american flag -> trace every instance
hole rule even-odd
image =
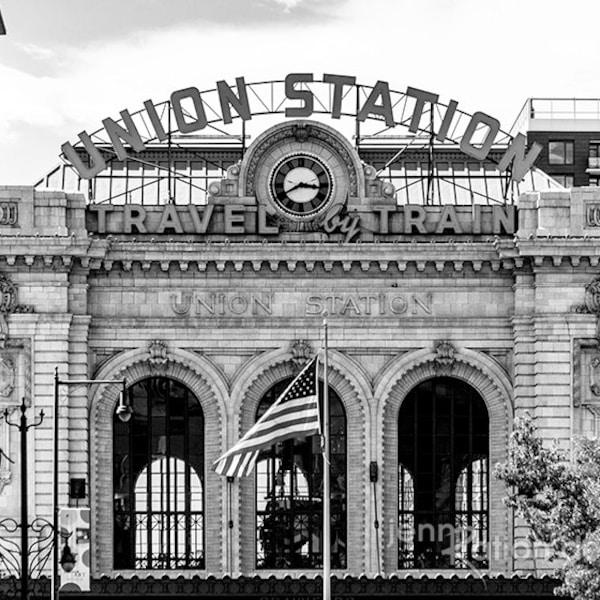
[[[261,450],[268,449],[274,444],[292,438],[309,436],[320,433],[320,424],[317,385],[317,357],[314,357],[265,413],[239,441],[213,464],[213,470],[222,476],[233,477],[241,477],[251,473]]]

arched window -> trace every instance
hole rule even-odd
[[[321,568],[323,559],[322,548],[322,458],[319,435],[308,438],[288,440],[273,446],[259,457],[256,468],[256,509],[257,529],[256,568]],[[336,393],[329,389],[329,412],[330,480],[331,568],[346,568],[346,419],[344,409]],[[292,379],[287,379],[273,386],[262,399],[258,407],[256,419],[260,418],[269,407],[285,389]]]
[[[472,387],[462,381],[446,377],[424,381],[409,393],[399,411],[398,434],[398,482],[399,487],[398,556],[399,568],[485,568],[488,564],[488,499],[489,427],[487,410],[483,400]]]
[[[133,415],[129,423],[123,423],[115,416],[113,420],[114,436],[114,567],[122,569],[193,569],[204,568],[204,420],[201,407],[196,397],[182,384],[164,377],[153,377],[138,382],[128,390],[129,402],[133,409]]]

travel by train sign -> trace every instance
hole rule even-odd
[[[166,142],[171,134],[192,134],[222,125],[228,125],[238,118],[245,123],[260,115],[277,114],[289,118],[309,118],[316,114],[327,114],[334,120],[344,117],[354,118],[358,124],[373,120],[379,122],[384,129],[404,128],[409,134],[427,133],[438,142],[453,142],[468,156],[478,161],[485,160],[494,146],[501,145],[504,149],[497,164],[498,171],[506,171],[513,182],[520,182],[532,167],[541,150],[537,143],[527,149],[525,136],[517,134],[514,138],[503,132],[497,119],[481,111],[469,114],[459,109],[457,100],[441,103],[437,93],[410,87],[401,92],[392,90],[388,82],[379,80],[373,85],[360,84],[353,75],[325,74],[319,80],[311,73],[291,73],[281,81],[246,83],[244,77],[236,78],[235,86],[219,80],[213,90],[201,91],[195,86],[173,91],[168,101],[157,104],[151,100],[144,101],[142,109],[132,113],[127,109],[120,111],[120,121],[109,118],[102,120],[103,128],[91,135],[84,131],[79,134],[79,141],[75,146],[68,141],[61,146],[63,158],[85,179],[92,179],[106,168],[106,152],[123,161],[129,157],[126,145],[136,152],[144,151],[153,141]]]

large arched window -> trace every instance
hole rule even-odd
[[[322,458],[319,435],[307,438],[290,440],[274,445],[260,456],[256,468],[256,509],[257,529],[256,568],[321,568],[323,559],[322,548]],[[346,419],[342,402],[331,388],[329,394],[329,419],[330,469],[331,561],[332,568],[346,568],[346,483],[347,479],[346,458]],[[292,380],[287,379],[273,386],[262,399],[258,407],[256,418],[260,418]]]
[[[123,423],[114,415],[114,567],[122,569],[191,569],[204,568],[204,525],[203,516],[204,494],[204,421],[202,410],[197,398],[182,384],[164,377],[153,377],[138,382],[127,391],[134,414],[128,423]]]
[[[409,393],[399,411],[398,434],[398,459],[399,511],[398,532],[399,568],[484,568],[488,566],[488,493],[489,433],[488,414],[484,401],[470,385],[447,376],[424,381]]]

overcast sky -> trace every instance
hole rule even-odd
[[[137,111],[148,97],[157,102],[166,100],[172,91],[185,87],[211,88],[222,78],[233,84],[236,76],[244,76],[247,82],[283,78],[290,72],[334,73],[355,75],[360,83],[371,85],[379,79],[388,81],[392,89],[403,90],[410,86],[438,93],[442,103],[455,98],[466,112],[484,111],[500,120],[504,130],[509,128],[527,97],[600,97],[599,0],[505,0],[498,2],[479,0],[206,0],[0,0],[7,36],[0,36],[0,184],[31,184],[57,164],[61,143],[75,140],[80,130],[95,131],[106,117],[118,118],[120,110]]]

